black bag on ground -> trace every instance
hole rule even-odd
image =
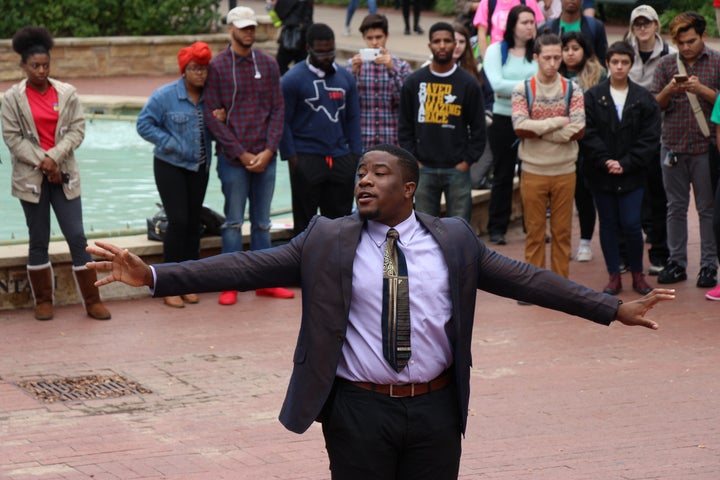
[[[222,226],[225,221],[225,217],[206,206],[203,206],[200,216],[201,225],[203,229],[202,234],[206,236],[221,236]]]
[[[225,217],[206,206],[203,205],[200,216],[200,226],[202,235],[209,236],[217,236],[221,235],[221,228],[225,221]],[[168,220],[162,203],[157,203],[159,210],[153,217],[146,219],[147,225],[147,236],[148,240],[159,241],[164,241],[168,226]]]
[[[163,205],[160,203],[156,203],[159,209],[157,213],[150,218],[146,218],[147,226],[147,236],[148,240],[159,241],[163,241],[167,231],[168,221]]]

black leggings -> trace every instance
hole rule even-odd
[[[201,233],[201,225],[200,216],[207,186],[209,177],[209,172],[205,165],[200,166],[200,171],[195,172],[172,165],[155,157],[154,162],[154,172],[155,182],[168,219],[168,228],[163,244],[163,262],[177,262],[187,260],[198,259]]]

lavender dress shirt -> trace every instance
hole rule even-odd
[[[383,260],[387,232],[390,227],[370,220],[362,232],[353,265],[352,290],[348,326],[337,373],[339,377],[354,381],[372,382],[380,384],[415,383],[428,382],[438,376],[453,363],[453,355],[446,328],[452,317],[452,305],[449,286],[448,269],[438,244],[428,231],[419,223],[414,212],[410,217],[395,227],[400,236],[399,243],[407,261],[410,298],[411,342],[412,355],[406,368],[398,373],[391,367],[383,356],[381,327]]]

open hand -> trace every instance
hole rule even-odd
[[[86,264],[88,269],[110,272],[110,275],[98,280],[95,284],[97,287],[117,281],[119,281],[131,286],[147,286],[152,288],[154,284],[152,271],[149,266],[142,261],[137,255],[131,253],[126,249],[122,249],[115,245],[99,241],[93,245],[89,245],[86,249],[89,253],[103,259],[102,261],[93,261]]]
[[[645,317],[645,314],[655,306],[658,302],[675,299],[675,289],[663,289],[657,288],[641,298],[636,300],[621,304],[619,307],[616,320],[628,326],[641,326],[656,330],[660,327],[657,323]]]

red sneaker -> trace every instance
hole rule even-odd
[[[234,305],[237,300],[237,291],[225,291],[220,294],[218,302],[221,305]]]
[[[259,296],[287,299],[291,299],[295,297],[294,292],[284,288],[277,287],[273,288],[256,289],[256,295]]]

